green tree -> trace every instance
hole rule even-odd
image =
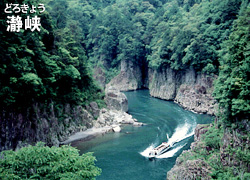
[[[68,180],[72,179],[93,180],[96,176],[100,175],[101,171],[95,164],[96,159],[92,155],[92,153],[82,154],[84,155],[79,155],[79,150],[70,146],[55,147],[51,147],[44,146],[44,143],[37,143],[37,146],[30,146],[22,148],[17,151],[4,151],[1,153],[0,164],[0,179],[6,180],[11,179],[63,179]]]
[[[221,117],[226,121],[230,120],[235,121],[249,118],[250,112],[250,52],[250,18],[250,9],[248,6],[241,14],[235,22],[232,34],[231,33],[229,40],[225,44],[224,54],[220,62],[221,66],[219,77],[214,90],[215,97],[218,101],[220,106],[223,111]]]
[[[219,65],[218,60],[219,56],[218,52],[221,48],[221,43],[226,40],[230,32],[232,26],[232,22],[236,19],[236,16],[240,8],[242,1],[238,0],[222,1],[217,0],[213,1],[196,1],[169,1],[163,6],[164,12],[162,15],[160,7],[156,14],[161,12],[162,16],[156,16],[151,20],[155,22],[155,30],[152,31],[152,27],[149,27],[154,34],[148,47],[150,52],[147,58],[151,67],[156,68],[167,65],[174,69],[179,70],[185,69],[192,65],[197,71],[201,71],[211,73],[218,73],[218,67]],[[207,64],[211,64],[208,67]],[[151,23],[148,24],[152,26]]]

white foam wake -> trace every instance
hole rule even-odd
[[[194,134],[194,130],[196,125],[193,126],[187,123],[184,124],[176,128],[175,131],[171,137],[171,138],[168,137],[168,133],[167,135],[168,143],[172,145],[175,143],[177,143],[193,135]],[[173,157],[179,150],[183,148],[186,144],[183,144],[185,145],[175,147],[169,151],[163,154],[158,156],[157,158],[166,158]],[[155,148],[157,146],[154,144],[152,144],[148,147],[142,152],[140,154],[145,157],[149,157],[149,152]]]
[[[187,138],[188,137],[192,136],[194,133],[194,128],[190,127],[192,126],[187,123],[184,124],[184,125],[177,127],[174,133],[170,139],[168,141],[169,144],[173,144],[177,142],[179,142]]]
[[[155,145],[151,145],[142,152],[140,154],[145,157],[149,157],[149,154],[151,150],[153,150]]]

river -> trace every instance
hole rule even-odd
[[[185,110],[175,103],[162,100],[150,97],[148,90],[125,92],[128,99],[129,105],[129,113],[140,122],[146,123],[148,125],[142,127],[124,126],[121,133],[110,133],[105,135],[101,135],[87,142],[79,142],[71,144],[79,149],[81,153],[89,152],[93,152],[97,159],[96,165],[102,169],[102,175],[96,178],[98,180],[165,180],[168,171],[172,168],[175,163],[176,158],[180,155],[183,150],[189,149],[193,139],[194,130],[197,124],[205,124],[211,122],[212,120],[211,116],[197,114]],[[168,141],[177,142],[172,149],[167,152],[156,159],[150,161],[147,157],[149,151],[164,141]]]

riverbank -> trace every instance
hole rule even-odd
[[[128,109],[128,102],[127,98],[124,93],[123,93],[116,89],[112,87],[109,87],[105,92],[106,94],[105,101],[107,105],[107,108],[103,108],[99,111],[98,107],[92,107],[92,109],[96,109],[97,110],[93,113],[99,118],[93,122],[93,126],[92,127],[87,129],[88,130],[81,131],[69,136],[66,140],[60,142],[60,144],[68,144],[77,141],[82,140],[82,141],[94,138],[98,135],[103,134],[110,132],[115,132],[117,133],[121,131],[121,126],[127,124],[135,126],[143,126],[144,124],[139,122],[129,114],[127,113]]]
[[[194,141],[191,145],[190,149],[182,152],[182,154],[178,157],[174,166],[167,174],[167,180],[197,179],[202,179],[206,180],[215,179],[231,179],[231,177],[235,177],[237,179],[249,179],[249,173],[250,169],[249,160],[249,137],[250,123],[247,121],[243,121],[235,124],[233,128],[231,127],[226,127],[225,129],[221,126],[219,122],[213,124],[205,125],[197,125],[194,136]]]
[[[78,132],[75,134],[69,137],[68,138],[68,139],[60,143],[62,145],[68,144],[78,141],[86,141],[92,139],[98,135],[100,134],[104,134],[110,131],[111,130],[110,127],[103,127],[101,128],[91,128],[85,131],[79,132]]]
[[[165,156],[154,161],[149,161],[147,157],[144,157],[141,153],[152,146],[155,147],[161,143],[167,141],[167,133],[171,139],[171,137],[181,139],[192,133],[197,123],[211,123],[211,117],[206,115],[195,114],[189,111],[186,111],[176,103],[162,100],[151,97],[148,90],[140,90],[136,91],[124,92],[128,99],[129,113],[140,122],[148,124],[139,128],[132,125],[121,125],[122,129],[121,133],[108,133],[103,136],[99,135],[89,141],[78,141],[71,144],[81,151],[79,153],[94,152],[94,155],[97,159],[97,166],[102,169],[102,175],[97,178],[101,180],[112,179],[128,179],[132,180],[145,179],[166,179],[166,173],[173,167],[175,160],[179,155],[183,149],[187,149],[193,141],[192,137],[186,138],[180,142],[171,150]]]
[[[60,142],[61,145],[66,144],[72,143],[78,141],[86,141],[94,138],[98,135],[105,134],[111,132],[118,133],[122,130],[121,126],[124,125],[130,125],[140,127],[138,126],[143,126],[144,124],[137,121],[137,120],[127,113],[122,111],[112,110],[108,110],[104,108],[100,112],[100,114],[94,125],[95,126],[84,131],[78,132],[68,137],[67,140]]]

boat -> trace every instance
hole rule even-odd
[[[156,157],[160,155],[169,150],[172,146],[166,142],[163,142],[163,143],[156,147],[152,150],[149,152],[149,156],[147,156],[151,159]]]

